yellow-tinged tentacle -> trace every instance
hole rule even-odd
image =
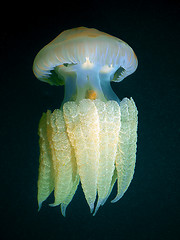
[[[118,186],[117,195],[113,201],[112,200],[113,203],[119,200],[123,195],[129,186],[131,181],[133,177],[135,167],[136,155],[137,130],[137,113],[138,115],[137,109],[134,102],[132,98],[129,100],[128,98],[124,98],[121,102],[120,104],[121,116],[121,127],[119,137],[118,149],[116,159],[116,165],[118,180]]]
[[[39,127],[40,143],[40,162],[38,184],[38,196],[39,208],[43,201],[47,198],[53,189],[54,187],[55,202],[51,206],[62,204],[61,210],[63,215],[65,216],[65,211],[67,206],[72,199],[79,183],[79,177],[77,173],[77,168],[75,160],[75,156],[74,151],[70,143],[67,133],[62,111],[56,110],[52,113],[48,110],[46,114],[43,115],[40,121]]]
[[[95,215],[99,207],[104,204],[108,197],[111,186],[112,177],[114,172],[115,166],[116,153],[117,149],[118,139],[120,128],[120,108],[117,102],[113,101],[108,101],[106,104],[101,101],[97,100],[95,102],[98,112],[100,124],[100,132],[99,136],[100,140],[100,146],[99,150],[100,152],[100,156],[98,174],[98,200],[94,215]]]
[[[54,189],[55,200],[54,204],[51,204],[51,206],[55,206],[60,204],[62,203],[66,203],[67,205],[67,198],[69,198],[69,195],[72,190],[73,186],[73,175],[77,174],[74,152],[71,146],[66,130],[63,114],[61,110],[55,110],[51,115],[50,120],[51,136],[49,137],[49,141],[51,149],[54,168],[55,180],[55,191]]]
[[[66,122],[68,134],[71,142],[74,147],[77,164],[83,190],[91,211],[92,212],[94,208],[94,203],[96,198],[97,186],[97,179],[99,159],[99,119],[98,115],[97,110],[93,102],[89,99],[85,99],[80,101],[78,106],[74,103],[70,102],[64,103],[64,117]]]
[[[53,170],[51,154],[51,149],[50,149],[48,140],[47,135],[47,120],[49,117],[51,113],[49,110],[46,114],[44,113],[41,118],[39,125],[39,137],[40,137],[39,141],[40,149],[39,168],[38,187],[38,199],[39,211],[43,200],[44,202],[53,190],[54,188],[54,183]]]

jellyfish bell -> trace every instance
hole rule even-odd
[[[39,52],[34,60],[33,69],[35,76],[40,80],[48,83],[52,85],[65,85],[65,94],[63,102],[60,109],[56,109],[52,113],[48,110],[42,117],[39,124],[40,148],[38,188],[38,200],[39,208],[54,189],[55,200],[51,206],[55,206],[60,205],[63,216],[65,216],[66,209],[73,197],[80,181],[86,199],[91,211],[95,215],[100,206],[104,204],[109,196],[117,179],[117,194],[115,198],[112,202],[118,201],[123,195],[127,189],[133,177],[136,157],[137,127],[137,109],[132,98],[124,98],[121,102],[112,90],[110,84],[111,81],[121,81],[136,70],[137,66],[137,59],[131,47],[121,40],[95,29],[80,27],[63,32]],[[98,199],[95,207],[94,205],[97,195]]]
[[[60,85],[65,84],[65,95],[63,104],[70,100],[74,100],[78,102],[87,97],[87,91],[92,90],[96,92],[97,98],[104,101],[111,100],[115,100],[119,102],[118,98],[112,90],[110,85],[110,81],[121,81],[136,70],[137,66],[137,59],[133,50],[123,41],[117,38],[97,30],[83,27],[80,27],[62,32],[62,33],[40,51],[35,59],[33,69],[35,75],[39,80],[47,82],[53,85]]]

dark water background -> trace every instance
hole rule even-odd
[[[138,1],[123,3],[119,1],[95,1],[87,2],[70,2],[44,3],[42,9],[37,9],[37,4],[18,5],[12,5],[13,13],[7,12],[1,21],[0,46],[0,64],[1,68],[0,97],[1,102],[0,123],[0,214],[1,220],[0,239],[62,239],[85,239],[89,240],[104,239],[137,240],[166,239],[175,240],[180,238],[179,234],[180,222],[180,209],[179,205],[180,197],[180,146],[179,142],[180,136],[180,67],[179,62],[180,46],[180,6],[178,1],[158,1],[154,3],[150,1]],[[139,113],[138,143],[137,162],[134,178],[128,190],[122,199],[114,205],[108,200],[104,207],[100,209],[95,217],[91,216],[80,187],[67,210],[67,218],[62,217],[59,208],[50,208],[47,204],[53,201],[51,196],[38,214],[37,209],[37,191],[38,161],[39,153],[37,132],[39,119],[45,110],[58,108],[63,98],[63,87],[52,87],[37,80],[32,72],[32,65],[35,56],[40,49],[64,30],[79,26],[93,27],[122,39],[134,49],[139,61],[139,66],[135,73],[120,83],[114,83],[112,87],[120,99],[132,96],[136,103]],[[116,193],[115,188],[109,199],[113,199]]]

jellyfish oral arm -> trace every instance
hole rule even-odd
[[[64,104],[63,110],[56,110],[52,113],[48,112],[42,116],[39,127],[40,145],[40,162],[38,186],[38,195],[39,207],[45,200],[54,188],[55,203],[50,206],[55,206],[60,205],[62,214],[65,216],[66,208],[71,201],[80,181],[88,204],[92,213],[94,209],[94,203],[96,199],[96,194],[99,198],[94,212],[94,216],[97,211],[106,201],[111,191],[116,180],[118,186],[116,198],[112,202],[118,201],[127,189],[132,179],[134,173],[136,154],[137,128],[137,110],[133,100],[125,98],[121,101],[120,106],[114,101],[108,101],[105,103],[99,99],[95,100],[85,99],[80,101],[78,104],[74,102],[68,102]]]

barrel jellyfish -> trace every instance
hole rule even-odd
[[[137,142],[137,109],[135,103],[132,98],[124,98],[121,102],[110,86],[111,81],[119,82],[136,70],[137,66],[137,59],[135,54],[131,47],[123,41],[110,35],[92,28],[80,27],[64,31],[40,51],[35,58],[33,66],[33,72],[38,79],[53,85],[64,85],[65,90],[64,99],[60,107],[52,112],[49,110],[41,116],[39,127],[39,141],[40,149],[39,166],[38,189],[38,204],[40,209],[42,204],[54,190],[54,202],[49,206],[56,206],[60,205],[62,215],[65,216],[67,207],[74,195],[80,182],[91,213],[95,215],[100,206],[104,205],[110,194],[116,181],[117,181],[117,196],[110,202],[115,203],[121,198],[128,188],[133,177],[135,167]]]

